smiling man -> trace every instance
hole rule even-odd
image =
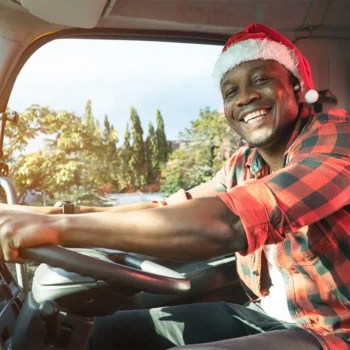
[[[315,116],[310,105],[299,102],[304,97],[308,103],[316,102],[317,94],[313,89],[309,64],[293,44],[278,33],[267,27],[253,24],[229,39],[215,67],[214,76],[221,89],[227,121],[235,131],[247,141],[247,145],[236,152],[212,181],[186,192],[182,190],[161,203],[164,207],[154,209],[64,216],[54,216],[5,210],[0,214],[1,259],[14,261],[19,259],[19,248],[47,243],[74,246],[98,246],[136,252],[176,260],[200,260],[236,251],[238,273],[242,284],[252,302],[244,306],[224,303],[191,304],[150,310],[122,311],[112,316],[96,319],[90,346],[97,349],[166,349],[176,345],[196,349],[348,349],[350,345],[350,208],[350,118],[343,109]]]

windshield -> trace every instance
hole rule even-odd
[[[50,205],[63,198],[85,205],[118,205],[127,202],[144,201],[164,196],[181,188],[187,189],[209,180],[237,146],[237,138],[228,128],[225,120],[221,113],[221,96],[211,77],[212,68],[221,49],[217,46],[154,42],[64,39],[52,42],[41,48],[26,64],[18,78],[9,102],[9,108],[20,112],[20,126],[8,129],[5,153],[11,166],[11,174],[19,195],[20,204]],[[228,140],[223,145],[222,139]]]

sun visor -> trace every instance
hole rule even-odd
[[[33,15],[47,22],[66,26],[75,27],[86,28],[86,29],[95,27],[100,19],[103,12],[109,1],[107,0],[29,0],[20,0],[21,5],[29,11]]]

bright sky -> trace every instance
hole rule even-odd
[[[148,42],[74,39],[65,39],[52,42],[44,46],[31,57],[19,75],[9,102],[9,108],[21,112],[33,103],[59,110],[75,111],[78,115],[84,115],[86,100],[91,99],[94,116],[102,122],[106,113],[122,139],[129,116],[130,106],[137,108],[145,134],[147,134],[149,120],[155,124],[156,108],[160,109],[164,118],[166,132],[168,140],[177,139],[178,133],[189,125],[189,121],[198,117],[200,109],[208,106],[214,109],[220,108],[222,104],[218,88],[213,83],[211,75],[214,64],[221,50],[220,46]]]

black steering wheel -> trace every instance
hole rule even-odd
[[[191,289],[191,282],[186,278],[177,272],[161,265],[141,259],[123,252],[122,264],[90,257],[62,247],[44,246],[39,247],[28,248],[20,250],[20,256],[27,259],[47,264],[51,266],[61,268],[67,271],[76,273],[82,276],[86,276],[91,277],[97,280],[102,280],[111,285],[123,285],[147,292],[161,294],[181,295],[189,293]],[[140,266],[145,262],[148,267],[148,271],[153,271],[157,273],[148,272],[132,267],[124,265],[124,263],[135,267]]]

